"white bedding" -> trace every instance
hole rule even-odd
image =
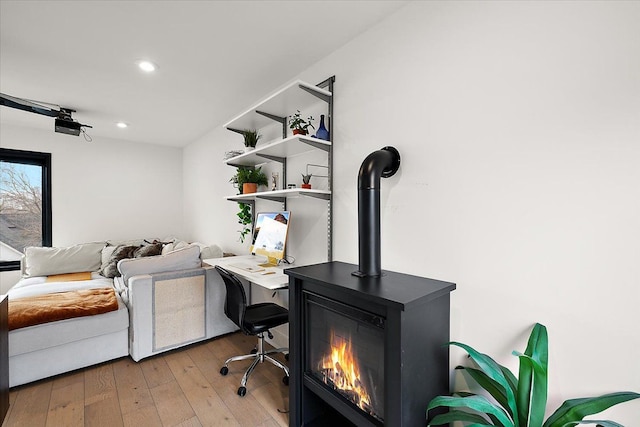
[[[92,289],[109,287],[113,288],[113,281],[95,272],[91,274],[91,280],[77,281],[53,282],[46,282],[46,276],[23,278],[7,292],[10,299],[14,299],[45,294],[83,289]]]
[[[128,334],[129,320],[128,309],[116,292],[119,306],[118,310],[92,316],[85,316],[41,324],[9,331],[9,353],[10,383],[11,387],[128,355]],[[23,278],[8,291],[9,298],[13,299],[65,291],[113,287],[113,280],[105,278],[97,273],[92,273],[91,280],[46,283],[46,277],[37,277]]]

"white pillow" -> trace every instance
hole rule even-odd
[[[25,276],[29,277],[38,276],[45,276],[59,274],[78,272],[87,272],[98,271],[101,266],[101,254],[106,242],[92,242],[66,247],[55,248],[45,247],[28,247],[24,249],[25,257]]]
[[[193,245],[164,255],[120,260],[118,263],[118,269],[122,276],[125,284],[128,284],[128,279],[136,275],[149,274],[196,268],[201,267],[200,254],[200,247]]]
[[[108,244],[102,249],[101,254],[101,266],[100,270],[101,272],[106,268],[109,263],[111,256],[115,250],[117,246],[114,246],[110,244]]]
[[[217,245],[213,244],[213,245],[206,246],[205,244],[199,242],[195,242],[191,245],[196,245],[200,247],[200,258],[204,260],[204,259],[219,258],[223,257],[223,252],[221,248]]]

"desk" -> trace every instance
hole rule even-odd
[[[264,271],[253,272],[237,267],[243,265],[249,265],[257,268],[259,264],[265,261],[263,256],[244,255],[238,256],[219,258],[205,259],[202,261],[212,266],[217,265],[242,278],[252,283],[271,290],[286,288],[288,285],[288,277],[284,272],[283,266],[265,268]]]

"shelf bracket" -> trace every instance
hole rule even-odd
[[[283,164],[285,163],[286,159],[282,157],[275,156],[264,154],[256,153],[256,156],[260,157],[273,161]]]
[[[259,195],[261,196],[256,196],[256,198],[283,203],[285,203],[286,198],[284,197],[273,196]]]
[[[253,205],[255,203],[254,200],[251,199],[241,198],[228,197],[226,200],[230,201],[235,202]]]
[[[324,101],[325,102],[329,103],[331,99],[331,97],[314,91],[302,85],[298,85],[299,88],[312,95]]]
[[[318,198],[316,199],[330,200],[330,194],[314,193],[310,193],[300,192],[300,195],[309,197]]]
[[[256,109],[256,113],[266,117],[282,124],[286,126],[286,117],[283,117],[269,113],[257,110]]]
[[[233,167],[239,167],[237,168],[244,167],[246,168],[249,167],[251,166],[241,164],[231,163],[227,162],[226,164]]]
[[[283,131],[282,136],[284,140],[288,136],[286,135],[287,129],[287,116],[283,117],[265,112],[257,110],[255,110],[256,113],[260,115],[264,116],[277,122],[281,124],[282,126]]]
[[[305,139],[300,138],[300,141],[317,149],[324,150],[322,151],[329,152],[330,148],[331,147],[326,145],[326,144]]]
[[[234,128],[225,128],[228,130],[239,134],[244,135],[244,132],[246,131]]]

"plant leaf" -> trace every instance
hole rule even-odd
[[[495,381],[488,377],[484,372],[477,369],[460,366],[455,369],[461,369],[465,371],[485,390],[504,408],[509,412],[510,408],[508,404],[508,399],[506,394],[506,390]],[[514,414],[510,413],[513,418]]]
[[[491,379],[497,383],[503,389],[507,399],[508,407],[504,408],[505,412],[508,414],[512,414],[515,427],[519,426],[518,418],[514,415],[518,413],[515,394],[511,388],[508,380],[506,379],[501,366],[490,357],[477,351],[473,348],[465,344],[457,342],[451,342],[448,344],[457,346],[464,349],[469,355],[479,368],[483,372]]]
[[[519,368],[519,376],[517,392],[517,396],[518,418],[520,427],[539,427],[543,424],[547,398],[547,376],[548,354],[548,341],[546,327],[536,322],[529,336],[527,347],[524,354],[515,351],[511,354],[518,356],[520,361]]]
[[[504,366],[500,365],[503,374],[514,394],[514,396],[517,392],[518,382],[518,380],[512,372]]]
[[[477,395],[465,397],[442,396],[438,396],[431,400],[428,406],[427,411],[439,406],[452,407],[458,407],[467,408],[482,413],[495,416],[499,422],[499,425],[505,427],[514,427],[513,423],[504,409],[494,404],[483,396]]]
[[[429,426],[433,425],[437,425],[448,424],[456,421],[465,422],[471,422],[483,424],[487,424],[487,420],[478,414],[455,409],[451,409],[449,412],[435,416],[428,424]]]
[[[544,423],[544,427],[560,427],[574,423],[580,423],[585,416],[596,414],[620,403],[635,399],[640,398],[640,394],[633,392],[617,392],[596,397],[572,399],[564,402]]]
[[[579,424],[595,424],[599,427],[626,427],[616,422],[615,422],[607,420],[582,420]],[[574,423],[572,422],[564,425],[568,427],[575,426],[579,423]]]

